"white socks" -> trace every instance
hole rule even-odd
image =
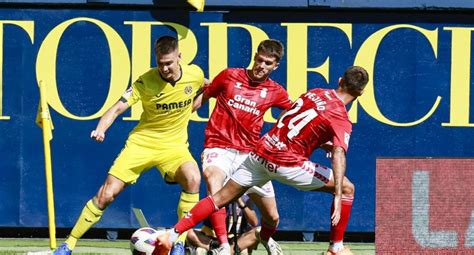
[[[340,250],[344,248],[343,241],[338,241],[340,242],[335,242],[331,244],[330,243],[329,249],[334,252],[338,252]]]
[[[221,247],[226,251],[230,252],[230,247],[229,243],[224,243],[219,246]]]
[[[175,243],[179,236],[179,234],[173,227],[171,230],[170,228],[170,233],[169,240],[171,243]]]

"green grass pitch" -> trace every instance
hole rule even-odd
[[[25,254],[36,255],[51,254],[49,251],[49,239],[30,239],[24,238],[20,239],[12,238],[0,239],[0,255],[16,255]],[[77,246],[73,254],[78,255],[96,255],[105,254],[109,255],[113,254],[118,255],[127,254],[131,254],[129,247],[129,242],[125,240],[110,241],[106,240],[97,240],[85,239],[79,241]],[[279,242],[283,250],[285,255],[315,255],[324,254],[328,244],[324,242]],[[375,247],[373,243],[348,243],[354,253],[358,255],[375,255]],[[252,254],[259,255],[266,255],[266,251],[264,250],[263,246],[259,246],[258,250]],[[58,245],[64,240],[58,239],[57,241]]]

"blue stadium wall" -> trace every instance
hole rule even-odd
[[[141,111],[137,105],[119,117],[110,129],[103,145],[88,138],[104,111],[119,99],[130,83],[155,63],[151,48],[154,39],[163,35],[179,35],[183,62],[198,64],[210,79],[226,67],[249,66],[257,44],[261,39],[276,38],[284,43],[287,51],[279,69],[272,74],[272,79],[284,84],[293,99],[308,89],[316,87],[334,88],[347,65],[361,65],[369,71],[371,79],[365,94],[350,106],[350,114],[354,124],[347,164],[347,176],[356,184],[356,196],[348,231],[375,232],[375,170],[377,157],[473,157],[474,145],[470,140],[474,123],[470,101],[472,44],[471,39],[474,23],[469,12],[420,12],[416,11],[313,9],[232,9],[226,12],[208,11],[201,13],[169,8],[148,10],[144,8],[98,8],[76,7],[59,9],[49,5],[41,6],[0,6],[0,170],[0,227],[44,227],[48,226],[43,152],[41,131],[34,123],[39,96],[37,84],[41,80],[50,87],[48,98],[55,126],[52,150],[56,221],[57,227],[71,227],[86,201],[94,195],[139,117]],[[141,208],[153,226],[171,226],[176,220],[175,210],[180,188],[164,184],[157,170],[153,169],[144,174],[135,185],[131,186],[109,207],[97,228],[136,228],[138,224],[131,211],[132,206]],[[303,192],[275,183],[282,230],[328,231],[329,227],[329,210],[332,199],[328,194]],[[198,163],[203,147],[203,135],[210,109],[206,106],[193,116],[189,128],[190,148]],[[315,152],[311,160],[329,165],[322,152]],[[269,128],[279,112],[274,111],[266,117],[265,131]],[[201,195],[206,194],[203,184]]]

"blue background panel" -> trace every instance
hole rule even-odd
[[[415,0],[411,1],[407,0],[353,0],[349,1],[345,0],[274,0],[270,1],[264,0],[206,0],[206,6],[211,7],[236,7],[240,8],[251,7],[294,7],[298,8],[315,7],[348,8],[404,8],[425,9],[448,8],[455,8],[470,9],[474,8],[474,4],[472,1],[458,0],[445,1],[433,0]],[[184,0],[0,0],[0,3],[22,3],[45,4],[96,4],[94,3],[121,5],[153,5],[159,7],[165,6],[170,7],[174,6],[179,7],[187,6]]]
[[[431,116],[417,125],[399,126],[387,123],[373,113],[373,107],[357,105],[357,121],[354,125],[347,161],[347,175],[356,186],[356,195],[348,231],[375,232],[375,161],[377,157],[472,157],[474,144],[469,142],[472,135],[472,97],[470,93],[472,70],[452,78],[460,66],[471,65],[472,53],[467,60],[454,58],[458,52],[468,52],[470,29],[474,25],[468,15],[446,13],[446,15],[354,12],[348,15],[332,12],[301,11],[297,12],[282,10],[277,12],[245,11],[191,13],[175,10],[148,10],[26,9],[0,8],[1,19],[31,24],[32,39],[19,25],[3,24],[3,52],[0,114],[11,118],[0,118],[0,167],[3,171],[0,180],[0,227],[47,227],[47,217],[43,152],[41,131],[34,123],[38,101],[38,77],[45,76],[36,69],[44,65],[54,67],[57,87],[61,102],[70,113],[82,118],[92,115],[100,109],[110,92],[111,68],[129,66],[133,71],[138,65],[134,60],[138,56],[149,66],[155,66],[153,53],[137,49],[133,39],[150,44],[159,36],[176,34],[175,29],[157,24],[172,22],[188,28],[182,36],[189,44],[182,47],[183,59],[200,66],[207,77],[226,54],[228,59],[221,68],[248,65],[255,51],[251,46],[255,36],[243,27],[250,28],[282,41],[287,51],[280,66],[270,77],[285,87],[295,99],[299,94],[295,92],[317,87],[334,88],[346,67],[364,60],[371,71],[371,85],[377,108],[384,117],[396,123],[410,123],[425,115],[439,96],[441,101]],[[119,117],[107,133],[107,140],[99,145],[88,138],[98,119],[82,120],[66,116],[59,108],[51,107],[55,128],[52,144],[53,171],[57,227],[71,227],[85,204],[96,192],[106,176],[109,168],[125,143],[128,134],[138,121],[123,119],[130,116],[130,110]],[[164,184],[157,170],[153,169],[144,174],[136,184],[127,188],[109,208],[96,227],[109,228],[133,228],[138,226],[131,211],[132,206],[142,208],[153,226],[171,226],[176,220],[175,210],[180,188]],[[275,183],[282,230],[328,231],[331,195],[298,191],[290,187]],[[114,44],[124,44],[125,61],[112,65],[109,44],[103,31],[93,22],[82,21],[72,23],[61,35],[56,57],[47,56],[45,64],[37,62],[41,52],[52,46],[48,38],[59,25],[80,17],[91,19],[109,29],[107,33],[119,35]],[[204,121],[190,121],[190,150],[198,162],[203,149]],[[466,121],[457,126],[445,126],[451,121],[459,121],[460,114],[453,105],[460,102],[468,115]],[[134,34],[133,24],[155,22],[148,34]],[[311,160],[327,165],[331,163],[320,150],[312,155]],[[133,78],[129,73],[112,85],[116,88],[121,84],[124,90]],[[211,34],[211,30],[227,24],[233,25],[220,34]],[[323,64],[328,57],[327,73],[310,71]],[[197,112],[202,119],[210,115],[205,106]],[[391,29],[378,43],[370,43],[384,31]],[[453,98],[451,94],[464,83],[463,91]],[[420,31],[428,32],[432,45]],[[273,123],[266,123],[263,130],[268,130]],[[201,196],[205,196],[205,186],[201,185]],[[467,99],[459,96],[468,94]]]
[[[338,8],[423,8],[474,8],[474,1],[456,0],[445,1],[433,0],[428,1],[426,0],[352,0],[348,1],[344,0],[308,0],[308,6],[322,6]]]

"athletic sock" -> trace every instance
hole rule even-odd
[[[343,241],[341,241],[337,242],[331,243],[329,249],[333,252],[337,252],[342,249],[343,249],[344,245],[343,247]]]
[[[199,201],[199,193],[187,193],[189,192],[182,191],[180,197],[177,210],[178,216],[179,219],[183,218]]]
[[[262,220],[262,225],[260,233],[260,239],[266,241],[268,241],[272,235],[276,232],[277,227],[276,226],[272,226],[268,225],[264,222]]]
[[[188,230],[193,227],[200,222],[205,219],[218,210],[212,198],[213,197],[208,196],[197,203],[189,212],[186,216],[179,220],[179,221],[174,227],[177,232],[182,233]]]
[[[225,251],[230,253],[231,252],[230,245],[229,243],[223,243],[219,246],[222,247],[224,250]]]
[[[103,213],[103,210],[99,209],[94,203],[92,199],[87,202],[80,215],[77,221],[65,243],[67,243],[69,249],[73,250],[75,247],[78,239],[80,239],[93,225],[99,221]]]
[[[340,219],[337,225],[333,227],[331,224],[331,228],[330,239],[333,244],[334,243],[342,242],[344,237],[344,235],[349,219],[354,197],[353,196],[349,197],[343,195],[341,201],[341,214]],[[331,216],[334,211],[334,206],[332,206],[331,211]]]
[[[178,203],[178,207],[177,211],[179,219],[183,218],[197,203],[199,200],[199,193],[189,193],[185,191],[181,191],[180,199]],[[180,241],[185,242],[187,234],[187,232],[183,232],[178,238],[177,240]]]
[[[226,227],[226,208],[224,207],[219,210],[219,211],[215,212],[210,216],[210,220],[213,227],[215,233],[220,244],[228,244],[227,230]]]

